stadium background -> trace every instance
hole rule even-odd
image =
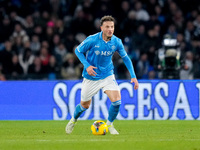
[[[79,44],[89,35],[100,31],[99,26],[99,19],[105,15],[111,15],[115,17],[116,21],[116,26],[115,35],[121,38],[126,49],[134,65],[138,79],[159,79],[158,73],[154,65],[157,50],[162,46],[163,35],[167,34],[178,40],[185,63],[189,69],[187,70],[182,69],[180,75],[180,79],[199,79],[200,75],[200,27],[199,0],[125,0],[121,1],[107,0],[34,0],[27,1],[25,0],[0,0],[0,7],[0,77],[1,80],[17,80],[50,79],[81,79],[81,74],[82,66],[74,55],[74,49]],[[129,75],[118,55],[114,55],[114,59],[115,71],[117,79],[128,79]]]
[[[140,83],[145,83],[148,87],[142,89],[143,95],[138,99],[139,92],[134,92],[136,95],[132,100],[132,97],[127,97],[127,93],[122,93],[122,97],[126,97],[123,104],[130,100],[134,103],[144,102],[141,107],[143,108],[142,115],[147,116],[154,110],[159,102],[154,102],[157,96],[161,95],[160,100],[166,100],[169,105],[168,117],[163,119],[169,119],[176,107],[176,119],[198,119],[199,115],[199,97],[198,80],[200,76],[200,9],[198,0],[131,0],[127,1],[101,0],[33,0],[29,1],[23,0],[0,0],[0,81],[0,93],[1,115],[0,120],[5,120],[56,119],[52,116],[55,107],[58,112],[59,118],[63,109],[57,104],[54,95],[54,85],[66,82],[66,90],[68,94],[70,93],[76,83],[80,82],[83,67],[74,54],[74,49],[89,35],[100,31],[99,26],[99,21],[102,16],[107,15],[111,15],[116,18],[115,34],[122,39],[125,48],[134,65],[135,71]],[[179,42],[182,55],[188,70],[182,68],[180,72],[180,80],[162,80],[160,79],[154,63],[158,49],[162,47],[162,42],[164,34],[168,34]],[[130,77],[122,61],[117,54],[113,58],[115,69],[116,77],[119,83],[128,84]],[[47,108],[49,118],[40,118],[32,118],[26,114],[31,107],[36,109],[32,111],[37,113],[41,110],[46,111],[42,108]],[[74,105],[79,102],[79,97],[77,97],[72,107],[68,105],[69,101],[69,97],[61,92],[59,94],[63,96],[69,112],[74,109]],[[165,110],[158,106],[157,110],[162,120]],[[159,95],[154,92],[157,85],[164,85],[160,88]],[[124,108],[122,116],[127,118],[126,113],[128,109]],[[128,86],[128,95],[131,95],[133,88]],[[99,111],[100,118],[104,119],[105,116]],[[40,109],[40,104],[46,105]],[[135,112],[135,115],[132,119],[138,118]],[[149,92],[148,85],[152,87]],[[15,116],[12,118],[11,110]],[[63,118],[69,119],[70,115]],[[109,102],[105,102],[108,108]],[[188,109],[190,117],[187,117]],[[155,119],[155,116],[148,118]],[[178,93],[183,92],[182,96]],[[20,114],[25,116],[21,118]],[[102,94],[99,99],[103,98]]]

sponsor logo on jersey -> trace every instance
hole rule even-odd
[[[109,56],[113,54],[113,52],[111,51],[102,51],[96,50],[95,53],[97,55]]]
[[[108,56],[112,55],[114,53],[111,51],[101,51],[101,55]]]

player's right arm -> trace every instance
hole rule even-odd
[[[92,76],[96,76],[97,73],[93,70],[98,68],[97,67],[91,66],[89,66],[86,70],[89,75]]]
[[[86,50],[90,50],[92,46],[92,42],[93,43],[91,38],[90,37],[86,38],[75,50],[75,53],[78,58],[84,66],[84,67],[89,75],[94,76],[96,75],[96,72],[93,70],[97,68],[95,67],[90,65],[86,58],[84,54],[88,51]]]

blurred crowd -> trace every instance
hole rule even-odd
[[[162,40],[164,35],[167,34],[174,38],[176,38],[180,45],[181,52],[184,57],[185,64],[187,69],[183,68],[180,72],[180,79],[200,79],[200,0],[124,0],[120,1],[112,0],[0,0],[0,80],[24,80],[47,79],[51,80],[58,79],[67,79],[71,80],[80,79],[83,67],[77,58],[74,53],[75,48],[89,35],[100,31],[100,18],[106,15],[112,15],[116,20],[115,35],[122,39],[125,48],[134,65],[134,68],[138,79],[159,79],[158,72],[155,68],[154,64],[157,50],[162,47]],[[113,59],[115,69],[116,79],[126,79],[130,78],[129,74],[118,54],[114,54]]]

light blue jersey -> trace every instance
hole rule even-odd
[[[84,66],[84,69],[82,75],[85,78],[91,80],[98,80],[103,79],[113,74],[115,72],[113,71],[114,67],[113,65],[112,58],[113,54],[117,51],[122,58],[125,64],[131,75],[131,78],[136,78],[135,73],[133,69],[132,63],[125,50],[121,40],[114,35],[112,36],[111,40],[107,42],[103,40],[102,36],[102,32],[99,32],[99,33],[92,35],[88,37],[76,48],[75,52],[77,56],[81,62]],[[86,69],[90,66],[93,66],[98,68],[93,70],[96,72],[96,76],[91,76],[87,73]]]

